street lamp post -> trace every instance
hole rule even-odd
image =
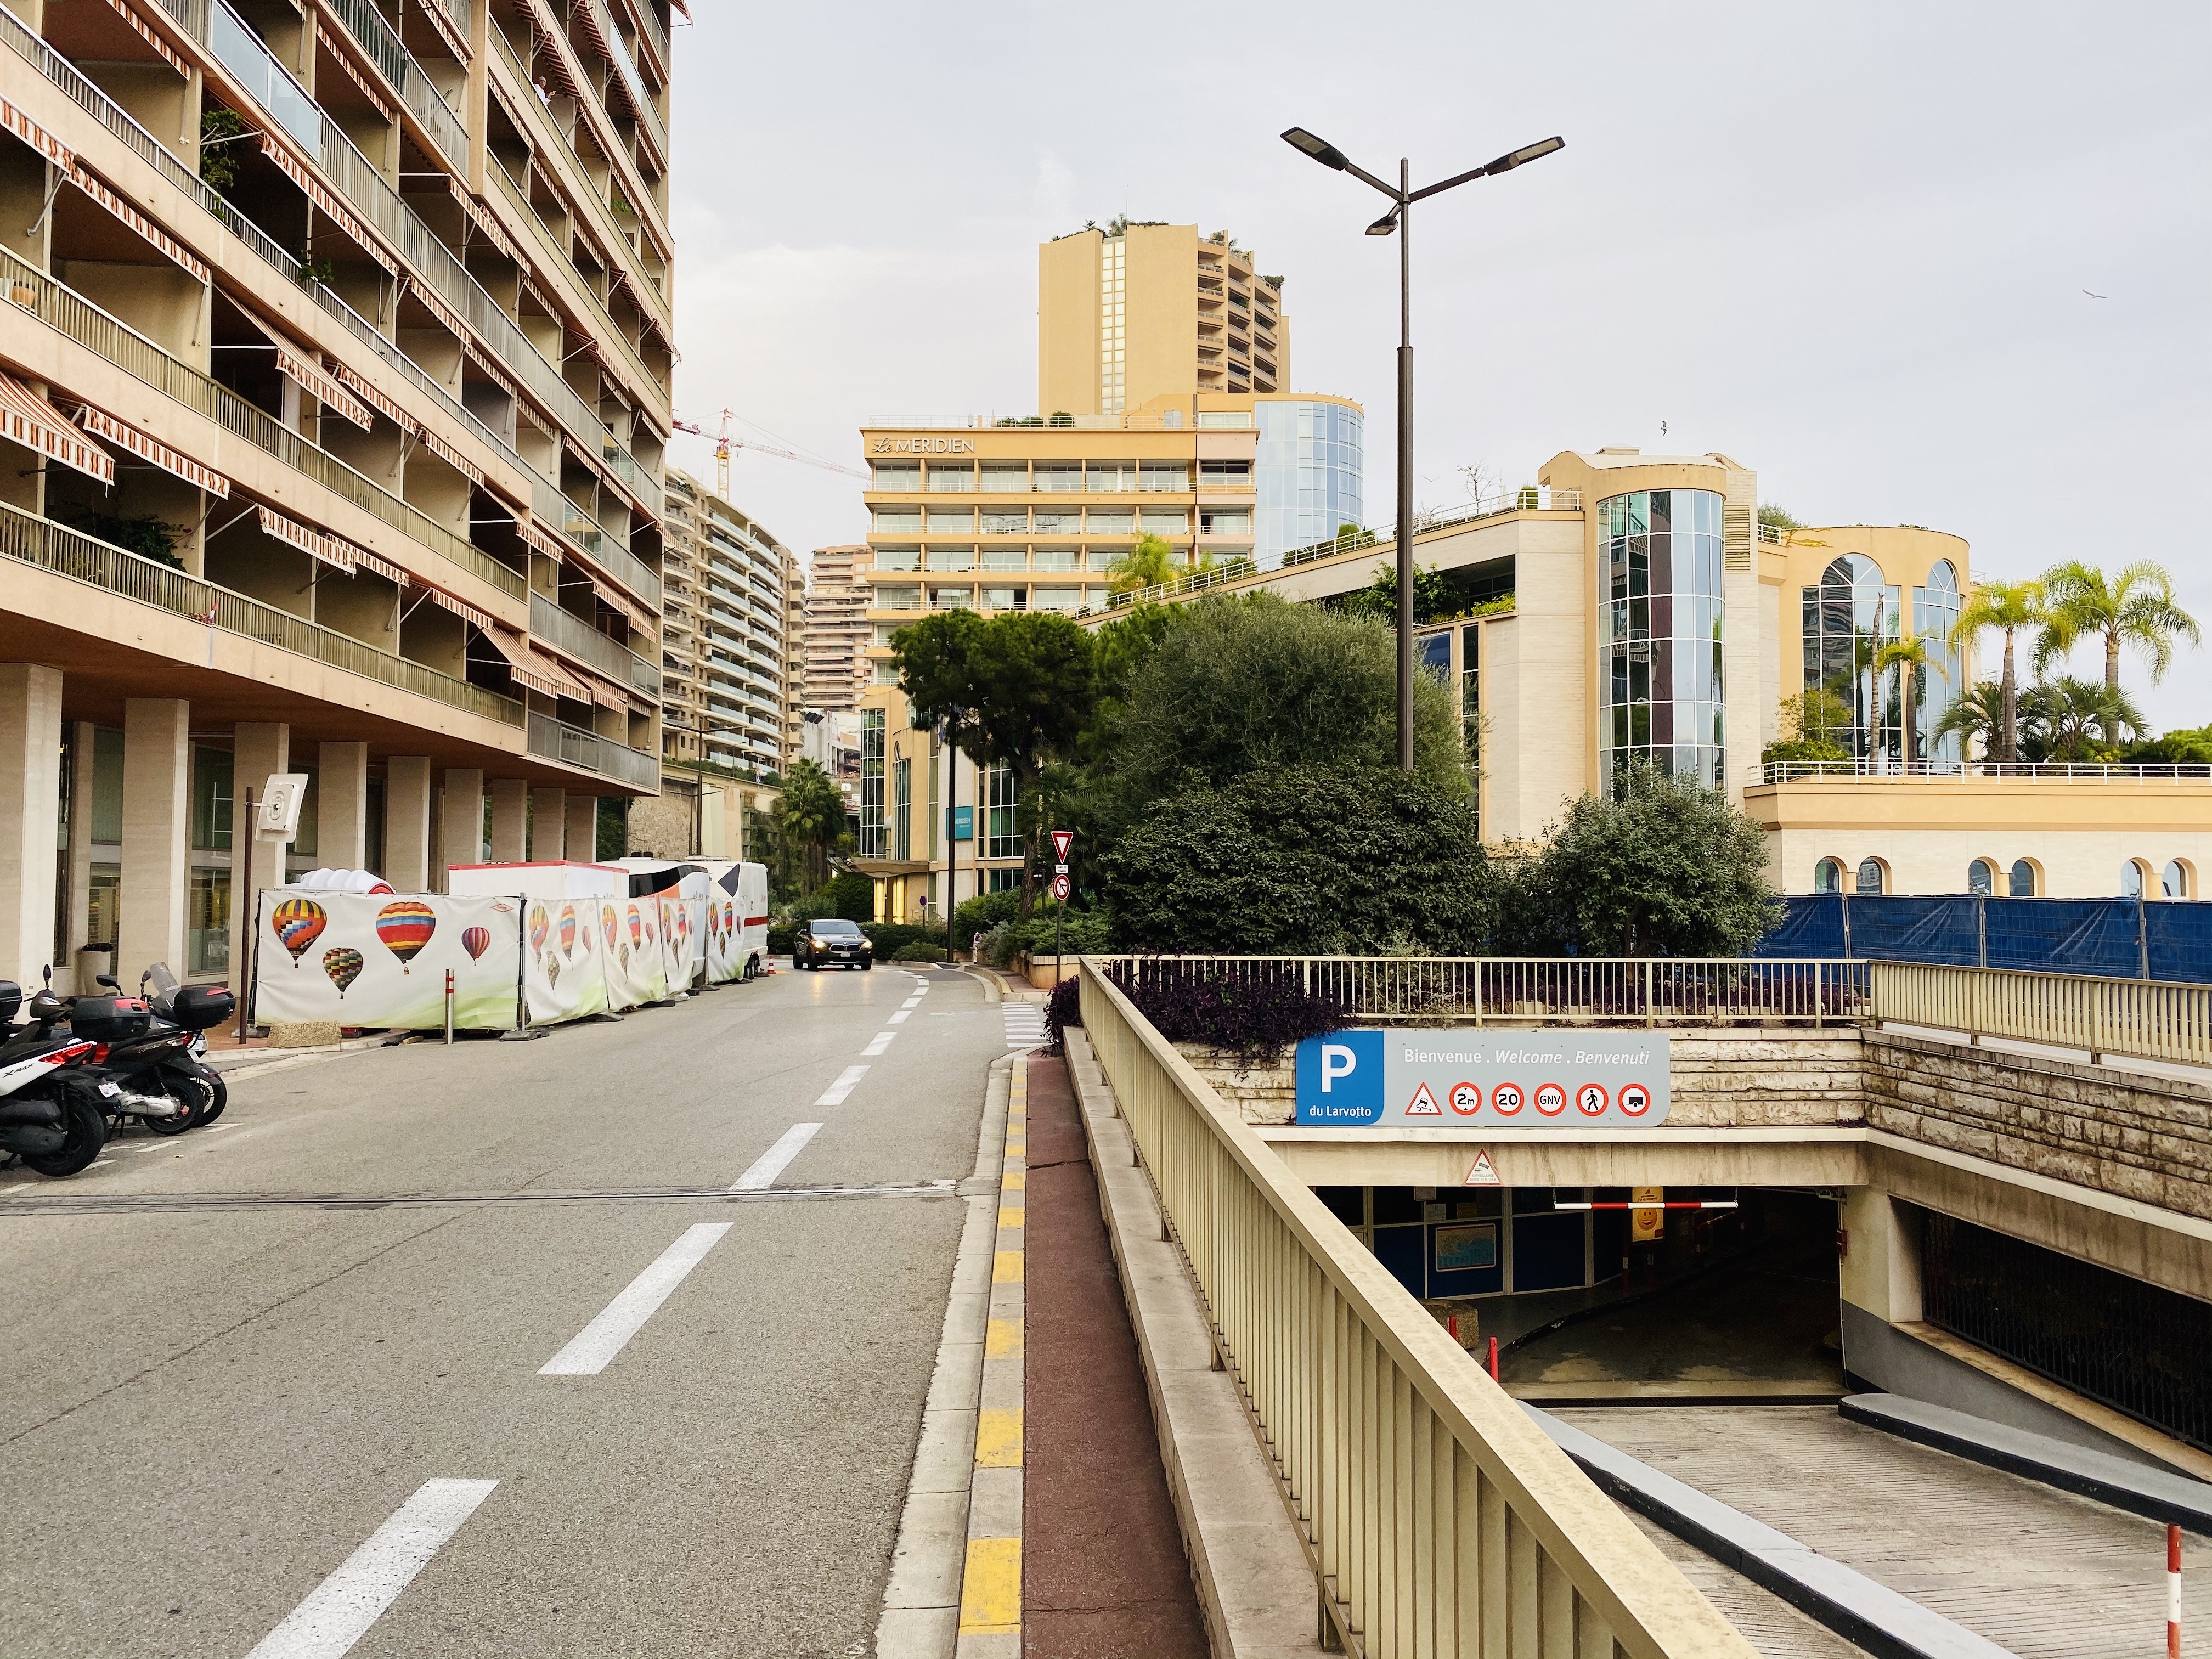
[[[1290,144],[1322,165],[1350,173],[1392,199],[1391,211],[1365,228],[1370,237],[1401,234],[1401,341],[1397,354],[1397,480],[1396,536],[1398,601],[1397,730],[1401,769],[1409,774],[1413,770],[1413,354],[1410,339],[1410,208],[1413,203],[1483,177],[1505,173],[1564,148],[1564,140],[1556,136],[1511,152],[1484,166],[1416,191],[1410,188],[1410,162],[1401,157],[1400,182],[1395,187],[1357,166],[1334,146],[1303,128],[1293,127],[1279,135]]]
[[[706,737],[709,732],[746,732],[749,728],[724,722],[702,722],[694,726],[678,726],[677,730],[691,732],[699,739],[695,759],[695,819],[694,830],[695,856],[703,857],[703,799],[706,759],[704,751]]]

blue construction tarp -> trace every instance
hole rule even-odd
[[[2212,902],[1985,897],[1971,895],[1937,896],[1802,895],[1788,897],[1783,923],[1745,954],[1756,958],[1848,957],[2212,983]]]

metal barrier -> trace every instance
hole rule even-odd
[[[1197,974],[1211,980],[1291,981],[1307,994],[1338,1002],[1357,1020],[1491,1024],[1538,1021],[1547,1024],[1720,1024],[1748,1022],[1822,1024],[1868,1018],[1868,963],[1820,959],[1583,958],[1306,957],[1122,957],[1144,977]]]
[[[1872,963],[1871,1015],[1883,1021],[1965,1031],[1976,1040],[1991,1036],[2088,1050],[2094,1064],[2108,1054],[2212,1066],[2212,987],[2128,979],[1880,962]]]
[[[1259,1428],[1315,1567],[1324,1614],[1347,1650],[1385,1659],[1419,1655],[1519,1659],[1561,1655],[1644,1659],[1751,1659],[1754,1650],[1466,1354],[1086,958],[1080,980],[1084,1024],[1199,1291],[1214,1340]]]

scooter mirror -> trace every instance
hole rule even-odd
[[[111,990],[119,991],[119,982],[114,975],[103,974],[95,975],[96,983]]]

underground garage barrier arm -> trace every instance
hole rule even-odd
[[[1326,1612],[1372,1656],[1479,1654],[1530,1659],[1565,1652],[1656,1659],[1753,1659],[1754,1650],[1355,1240],[1088,959],[1082,965],[1083,1021],[1200,1292],[1217,1345],[1261,1425],[1314,1549]]]

